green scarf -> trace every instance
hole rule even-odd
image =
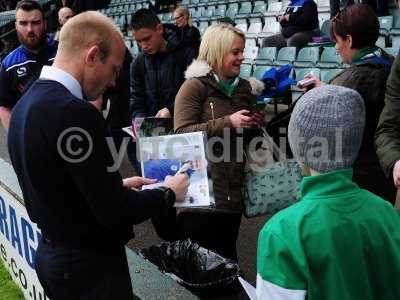
[[[223,92],[229,96],[233,96],[232,95],[236,89],[236,88],[238,85],[239,81],[239,77],[232,78],[232,79],[227,82],[225,82],[222,80],[220,80],[218,76],[214,73],[214,76],[219,86]]]
[[[368,47],[360,49],[354,56],[352,60],[352,63],[359,62],[367,58],[369,58],[375,56],[381,57],[382,55],[382,54],[379,47],[375,46],[371,47]]]

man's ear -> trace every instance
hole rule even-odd
[[[156,25],[155,30],[158,34],[163,35],[164,33],[164,28],[162,24],[160,23]]]
[[[100,50],[98,46],[99,45],[93,45],[87,50],[85,58],[85,63],[89,65],[89,66],[95,64],[99,58]]]

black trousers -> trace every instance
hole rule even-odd
[[[39,280],[42,285],[47,296],[52,300],[87,300],[91,299],[96,300],[129,300],[136,299],[133,294],[127,261],[124,247],[120,247],[113,251],[106,253],[94,250],[85,250],[69,247],[57,245],[41,240],[39,244],[35,260],[36,270]]]
[[[237,261],[237,254],[236,243],[239,231],[241,220],[241,214],[217,213],[198,213],[186,212],[178,215],[177,226],[180,239],[189,238],[203,247],[214,251],[224,257]]]

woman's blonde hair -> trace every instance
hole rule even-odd
[[[221,23],[222,24],[213,25],[207,28],[202,38],[199,51],[198,59],[207,62],[213,69],[216,65],[218,68],[222,68],[223,60],[224,56],[230,51],[234,40],[237,35],[245,41],[245,35],[240,29],[236,28],[229,24]]]
[[[182,6],[178,6],[174,11],[174,13],[178,13],[183,15],[187,17],[188,23],[189,26],[193,26],[193,24],[191,18],[190,13],[188,9]]]

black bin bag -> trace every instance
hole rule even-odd
[[[153,246],[139,251],[139,255],[148,260],[159,268],[162,272],[167,274],[194,294],[200,297],[205,297],[210,298],[235,294],[240,288],[240,284],[238,278],[240,271],[238,264],[232,260],[224,258],[218,254],[202,247],[188,239],[179,241],[165,242],[157,246]]]

